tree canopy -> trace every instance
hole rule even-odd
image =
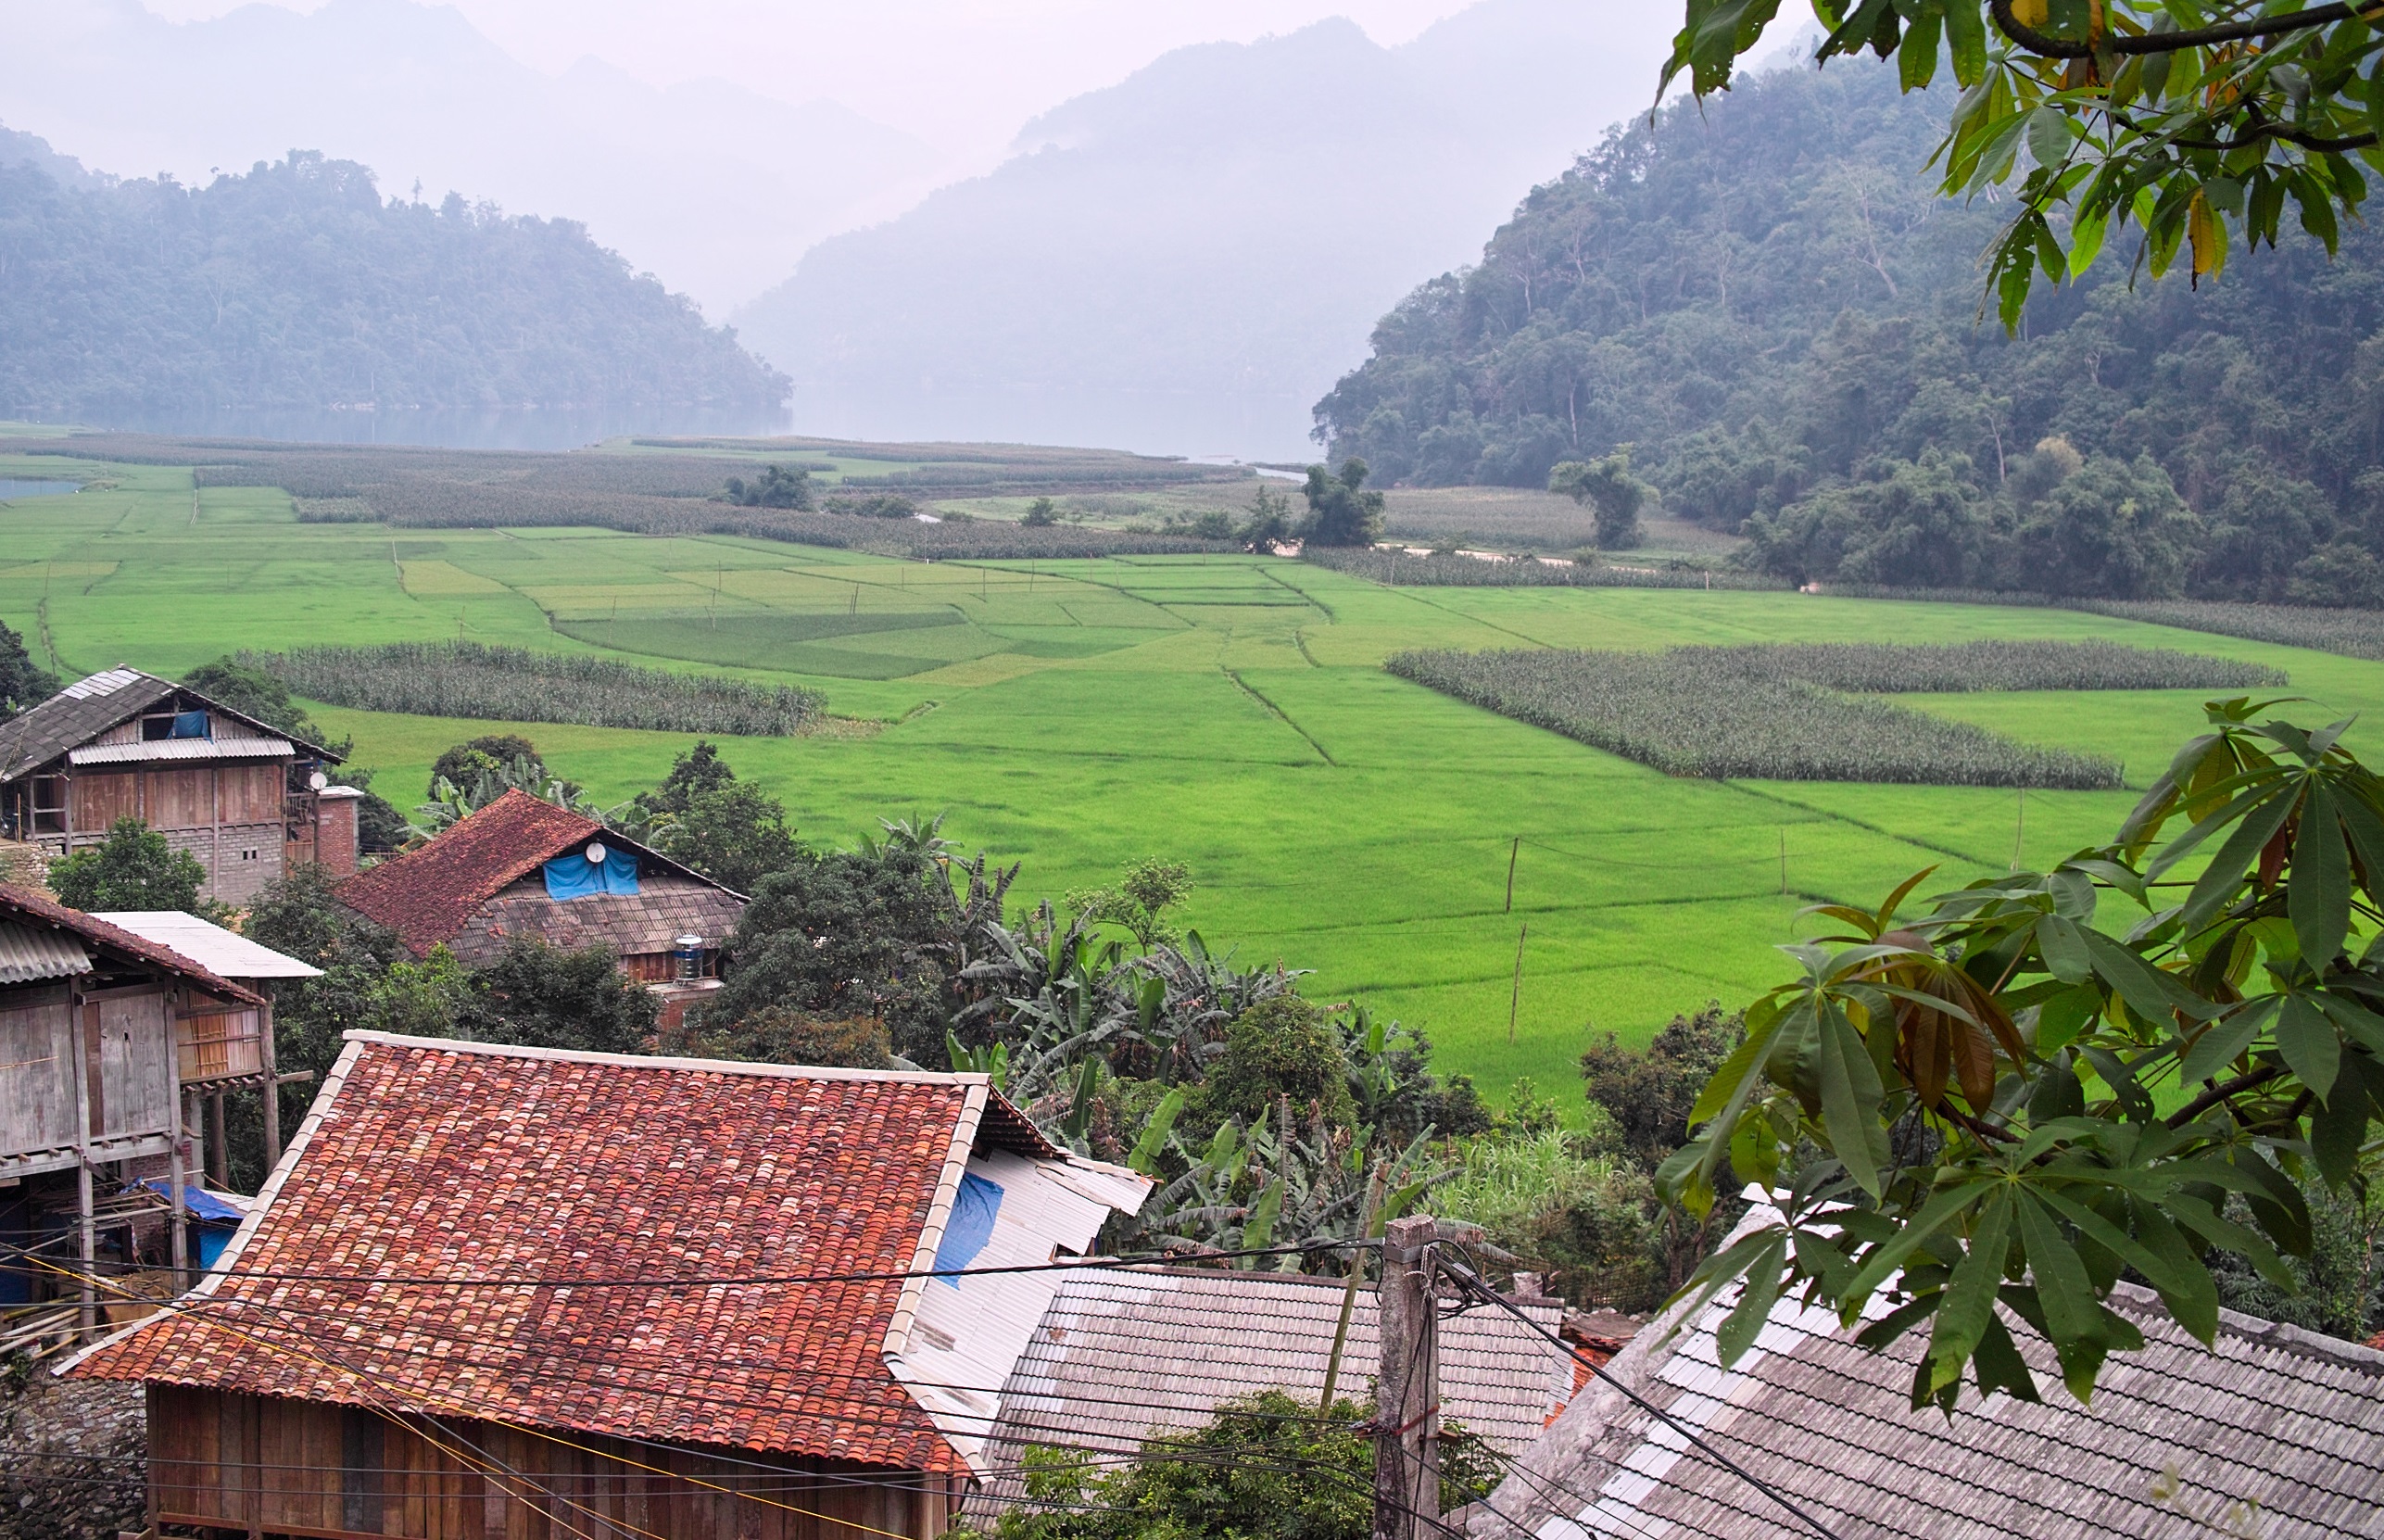
[[[1712,1205],[1724,1169],[1775,1193],[1779,1220],[1753,1228],[1698,1270],[1697,1288],[1746,1284],[1719,1337],[1725,1360],[1746,1352],[1774,1300],[1795,1289],[1854,1324],[1883,1294],[1888,1306],[1858,1339],[1875,1347],[1925,1323],[1932,1333],[1911,1390],[1914,1403],[1952,1407],[1963,1379],[2029,1400],[2040,1394],[2010,1333],[2020,1320],[2051,1340],[2069,1392],[2087,1399],[2108,1354],[2142,1345],[2139,1332],[2103,1302],[2125,1273],[2152,1286],[2182,1326],[2209,1342],[2222,1300],[2211,1258],[2228,1256],[2289,1291],[2288,1257],[2310,1256],[2315,1238],[2303,1177],[2338,1190],[2358,1182],[2384,1112],[2384,783],[2340,743],[2348,721],[2311,729],[2272,713],[2278,702],[2239,698],[2209,705],[2210,731],[2185,745],[2107,845],[2083,851],[2049,870],[1985,879],[1907,907],[1930,873],[1915,874],[1872,911],[1837,903],[1815,909],[1834,932],[1785,948],[1798,973],[1747,1009],[1745,1038],[1714,1072],[1690,1113],[1697,1135],[1664,1164],[1659,1180],[1694,1213]]]
[[[2356,221],[2367,192],[2361,162],[2377,169],[2384,107],[2376,65],[2384,49],[2384,19],[2373,6],[2243,0],[1814,0],[1813,14],[1830,30],[1815,52],[1819,61],[1866,52],[1895,60],[1904,90],[1925,89],[1947,65],[1962,90],[1936,158],[1948,196],[1973,196],[2016,183],[2015,209],[1991,246],[1990,277],[2004,324],[2016,328],[2038,271],[2055,284],[2090,268],[2115,228],[2138,227],[2138,256],[2157,280],[2185,250],[2196,279],[2224,270],[2231,242],[2275,245],[2288,204],[2304,231],[2333,250],[2344,221]],[[1665,84],[1686,71],[1698,96],[1730,88],[1737,60],[1760,44],[1780,0],[1687,0],[1685,22],[1663,71]]]
[[[87,912],[175,910],[197,912],[207,875],[205,867],[188,852],[172,848],[166,836],[137,818],[119,818],[101,843],[81,849],[52,865],[47,879],[62,903]]]

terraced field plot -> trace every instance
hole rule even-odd
[[[1949,885],[2107,839],[2135,793],[1677,780],[1386,675],[1381,660],[1405,647],[1655,648],[1685,643],[2098,637],[2257,661],[2286,669],[2310,719],[2372,711],[2384,701],[2384,664],[2069,612],[1699,591],[1384,588],[1294,562],[1217,557],[934,566],[731,538],[660,538],[571,529],[437,531],[295,523],[287,498],[266,488],[192,488],[183,471],[94,463],[72,470],[116,485],[1,509],[0,613],[70,672],[122,662],[171,674],[235,648],[458,637],[811,685],[841,714],[885,724],[874,736],[731,741],[728,759],[785,800],[812,840],[848,841],[885,816],[941,810],[955,839],[1026,863],[1025,895],[1090,885],[1145,853],[1187,860],[1201,882],[1188,918],[1243,954],[1318,970],[1312,989],[1424,1025],[1448,1063],[1496,1092],[1522,1073],[1571,1099],[1572,1062],[1593,1030],[1636,1037],[1710,996],[1735,1003],[1779,978],[1798,907],[1820,898],[1869,902],[1930,863]],[[2139,786],[2199,725],[2198,691],[1898,696],[1903,702],[2025,740],[2110,754]],[[612,802],[653,783],[689,739],[674,734],[527,726],[555,764]],[[401,803],[420,788],[437,752],[481,724],[323,710]],[[60,473],[57,461],[0,459],[0,476]],[[1520,930],[1524,980],[1510,1046],[1507,1013]],[[2364,719],[2351,740],[2384,753],[2384,737]]]

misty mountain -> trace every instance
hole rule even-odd
[[[309,14],[252,4],[212,20],[171,24],[132,0],[0,0],[0,116],[85,161],[144,176],[169,170],[189,183],[309,146],[374,167],[385,190],[403,195],[418,181],[433,204],[451,191],[517,212],[583,220],[599,241],[720,313],[782,278],[797,257],[822,235],[897,211],[922,193],[938,158],[917,139],[824,100],[794,107],[716,80],[657,90],[594,60],[552,76],[517,62],[450,7],[394,0],[333,0]]]
[[[1650,98],[1663,17],[1565,0],[1486,0],[1394,48],[1381,47],[1345,19],[1248,44],[1216,44],[1172,51],[1115,87],[1074,99],[1028,124],[1014,157],[988,175],[940,190],[899,220],[827,240],[806,256],[792,278],[735,316],[746,342],[797,378],[796,422],[805,431],[870,435],[1007,438],[1289,458],[1304,454],[1308,405],[1362,354],[1373,320],[1419,280],[1463,259],[1523,193]]]
[[[305,153],[194,189],[167,180],[94,178],[28,134],[0,133],[0,417],[94,421],[130,412],[231,412],[296,409],[688,408],[765,415],[784,398],[786,383],[650,276],[638,276],[574,222],[506,215],[451,195],[440,204],[383,201],[366,167]]]

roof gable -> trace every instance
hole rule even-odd
[[[92,675],[70,684],[44,701],[0,725],[0,782],[14,779],[34,770],[178,693],[204,703],[208,709],[250,726],[270,740],[300,746],[311,756],[337,762],[338,757],[322,746],[305,742],[197,691],[143,671],[120,667]]]
[[[342,883],[336,890],[340,903],[396,932],[418,955],[454,937],[480,904],[559,853],[605,832],[601,823],[514,789],[460,820],[420,848],[394,857]]]
[[[158,1319],[92,1351],[77,1372],[263,1395],[517,1420],[544,1426],[964,1474],[966,1467],[881,1358],[953,1162],[991,1093],[982,1077],[826,1070],[514,1049],[357,1033],[221,1271],[201,1286],[205,1306]]]
[[[38,945],[41,936],[71,935],[113,958],[167,972],[196,983],[211,994],[250,1004],[264,1004],[262,997],[221,977],[195,960],[96,916],[69,907],[31,890],[0,883],[0,916],[24,934],[23,940]]]

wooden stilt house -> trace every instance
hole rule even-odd
[[[27,890],[0,887],[0,1228],[25,1254],[0,1273],[0,1304],[20,1318],[63,1301],[76,1307],[67,1330],[92,1331],[107,1302],[98,1278],[169,1270],[184,1282],[190,1278],[184,1186],[196,1178],[188,1130],[208,1073],[194,1053],[202,1041],[256,1057],[267,1004],[260,995],[167,948]],[[146,1180],[162,1174],[160,1204]]]

